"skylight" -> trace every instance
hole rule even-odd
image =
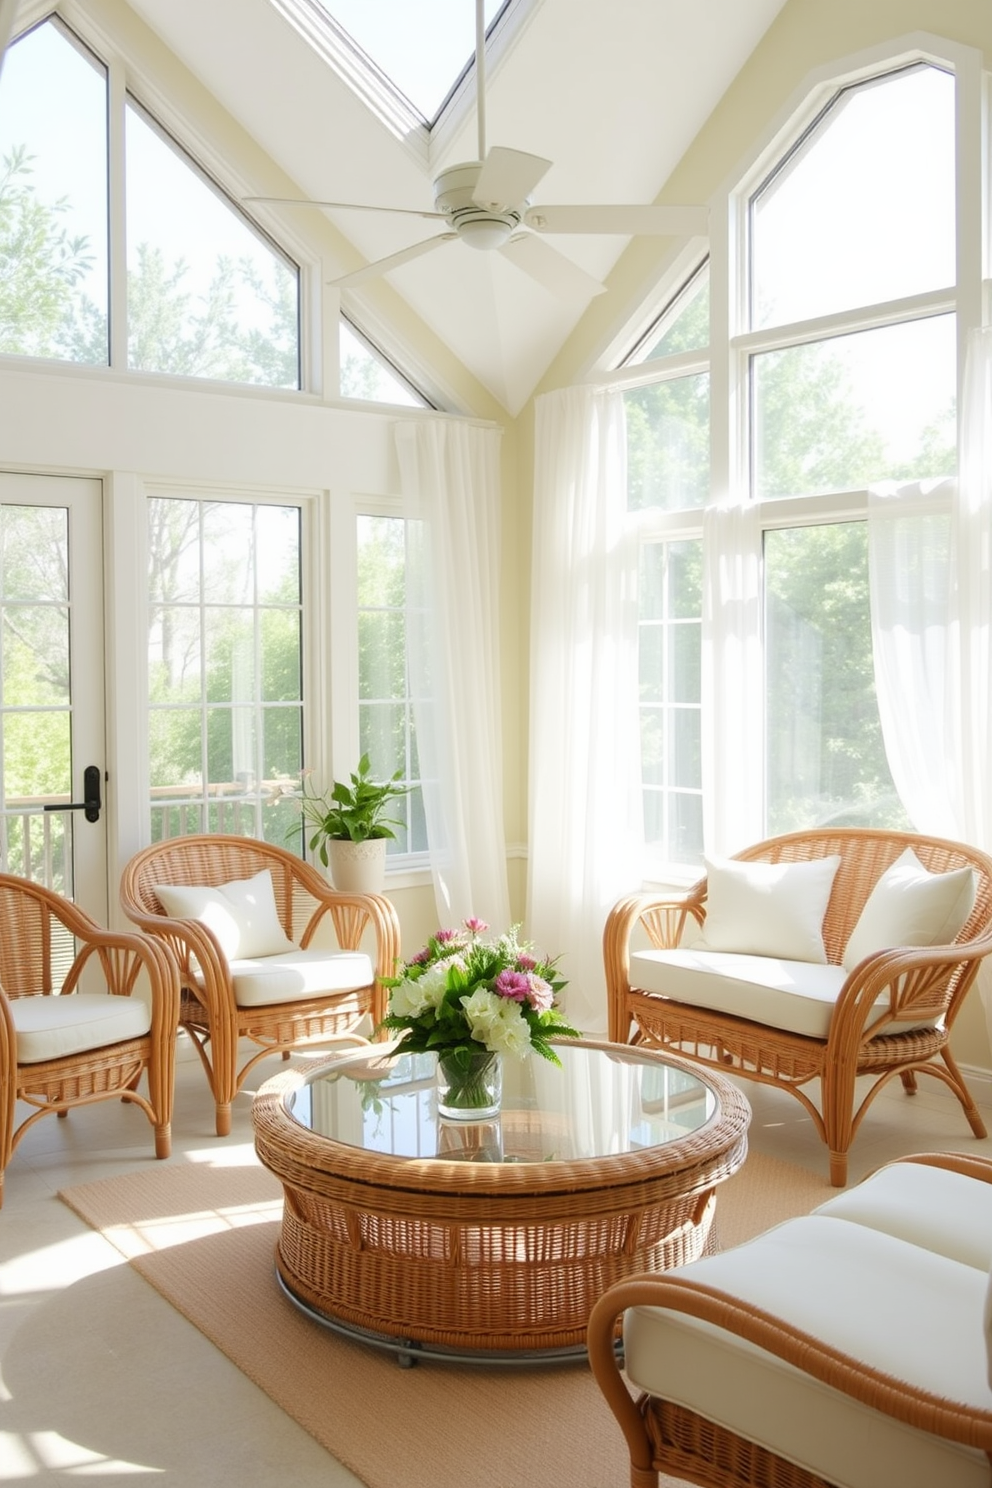
[[[325,11],[344,29],[365,54],[422,115],[428,123],[433,123],[466,66],[473,60],[475,49],[475,0],[319,0]],[[484,15],[487,31],[510,0],[485,0]]]

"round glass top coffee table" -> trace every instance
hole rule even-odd
[[[605,1288],[628,1275],[683,1263],[700,1255],[712,1221],[717,1186],[744,1162],[750,1109],[743,1095],[723,1077],[671,1057],[623,1045],[564,1040],[556,1045],[562,1068],[538,1057],[505,1059],[500,1117],[479,1123],[438,1119],[433,1055],[396,1055],[393,1045],[373,1045],[277,1076],[261,1087],[252,1106],[258,1158],[282,1180],[286,1201],[276,1258],[277,1277],[296,1304],[332,1327],[396,1351],[405,1363],[424,1356],[530,1363],[547,1356],[584,1356],[588,1313]]]

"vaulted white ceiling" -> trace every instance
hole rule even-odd
[[[486,141],[548,158],[553,164],[532,195],[541,205],[655,202],[676,164],[783,4],[780,0],[515,0],[486,68]],[[478,158],[473,74],[430,135],[400,108],[387,106],[385,119],[361,99],[321,40],[320,6],[310,0],[128,0],[136,11],[308,198],[433,210],[433,180],[444,167]],[[455,240],[390,272],[388,283],[510,413],[518,412],[581,317],[589,301],[564,301],[496,252],[479,252]],[[432,236],[439,224],[397,214],[326,209],[347,243],[334,273],[345,273]],[[568,235],[542,239],[598,280],[606,280],[629,239]],[[341,304],[362,322],[362,304],[375,305],[375,281],[344,292]],[[281,208],[263,208],[260,216],[277,230]]]

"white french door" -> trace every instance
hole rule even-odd
[[[0,473],[0,864],[4,870],[46,884],[74,900],[102,924],[108,923],[103,602],[102,488],[100,480]]]

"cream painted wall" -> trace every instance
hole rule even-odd
[[[754,142],[764,142],[799,97],[810,74],[833,61],[913,32],[926,32],[982,51],[986,68],[992,67],[992,4],[987,0],[869,0],[789,0],[681,160],[658,200],[705,201],[736,176]],[[650,300],[671,265],[674,251],[670,242],[643,240],[633,242],[609,278],[608,293],[594,300],[587,313],[550,368],[535,395],[579,382],[606,365],[603,358],[618,334]],[[992,1048],[984,1010],[976,988],[970,995],[955,1030],[954,1052],[962,1064],[992,1072]],[[516,420],[518,460],[518,522],[522,531],[528,530],[532,518],[534,398]],[[520,603],[525,604],[527,591],[521,591]]]

